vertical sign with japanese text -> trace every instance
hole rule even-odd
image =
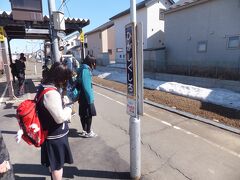
[[[127,113],[132,116],[135,116],[136,114],[136,79],[135,70],[136,52],[134,44],[134,33],[135,33],[134,29],[134,25],[135,24],[131,23],[125,26],[126,51],[126,56],[127,74]]]

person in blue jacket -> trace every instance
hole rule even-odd
[[[79,91],[79,96],[78,100],[79,106],[79,114],[82,126],[83,131],[81,134],[82,136],[88,138],[95,137],[98,135],[91,130],[92,121],[92,117],[96,115],[96,111],[94,103],[94,96],[92,84],[92,71],[95,66],[95,59],[93,56],[87,55],[85,59],[83,61],[80,67],[77,71],[78,76],[77,81],[77,88]]]

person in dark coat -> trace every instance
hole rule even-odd
[[[10,160],[9,153],[4,141],[1,131],[0,132],[0,179],[5,180],[13,180],[15,179],[14,176],[12,165],[11,166]]]
[[[82,136],[88,138],[95,137],[98,135],[91,130],[92,121],[92,117],[96,115],[96,111],[94,103],[94,96],[92,84],[92,71],[95,66],[95,60],[92,56],[88,55],[87,55],[85,59],[83,61],[80,67],[77,71],[78,76],[77,83],[77,89],[79,89],[79,101],[78,99],[79,107],[79,114],[83,130],[81,134]]]
[[[19,84],[18,84],[19,86],[18,91],[18,95],[20,96],[24,94],[24,90],[25,74],[25,70],[26,66],[25,65],[26,57],[24,57],[24,53],[21,53],[20,56],[19,60],[16,60],[15,63],[17,76]]]
[[[12,77],[13,77],[13,83],[17,82],[15,81],[15,77],[17,77],[16,66],[16,65],[13,61],[10,65]]]

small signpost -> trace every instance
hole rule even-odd
[[[2,26],[0,26],[0,41],[3,42],[4,42],[5,39],[4,30]]]
[[[79,36],[80,39],[80,42],[83,43],[84,43],[84,33],[83,30],[80,34],[80,38]]]
[[[85,54],[84,43],[84,32],[82,31],[81,30],[79,38],[81,45],[81,59],[83,60],[85,58]]]

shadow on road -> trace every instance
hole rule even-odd
[[[76,138],[77,137],[81,137],[77,131],[77,129],[69,128],[68,138],[69,137]]]
[[[16,116],[16,114],[7,114],[3,116],[10,118],[15,118]]]
[[[36,88],[32,79],[26,79],[25,82],[25,93],[34,93],[36,92]],[[7,83],[8,82],[1,82],[0,85],[0,94],[2,95],[6,87]],[[15,96],[17,94],[18,86],[18,82],[17,79],[15,83],[12,83]],[[9,97],[8,91],[6,91],[6,93],[5,97]]]
[[[6,105],[5,103],[3,109],[16,109],[17,107],[18,106],[14,105],[14,103],[7,103]]]
[[[110,171],[90,170],[86,170],[88,169],[82,170],[77,169],[79,168],[74,167],[66,166],[68,167],[64,167],[63,179],[64,178],[74,178],[74,176],[80,177],[84,177],[88,178],[91,177],[96,178],[115,179],[130,179],[130,175],[129,172],[114,172]],[[14,173],[17,174],[22,174],[36,175],[41,176],[41,175],[45,176],[49,176],[49,174],[48,169],[41,165],[31,164],[15,164],[13,165]],[[15,175],[16,180],[34,179],[46,179],[43,177],[30,177],[32,178],[27,177],[23,177],[21,176]]]
[[[37,179],[41,180],[43,179],[45,180],[45,177],[39,177],[39,176],[43,175],[44,176],[48,176],[49,174],[48,169],[43,166],[34,164],[15,164],[13,165],[14,173],[16,174],[20,174],[18,175],[25,174],[22,176],[15,175],[15,179],[18,180],[33,179]],[[30,175],[32,176],[30,177],[24,177],[24,175]],[[38,177],[33,177],[32,175],[38,175]]]
[[[4,134],[15,134],[13,135],[17,134],[17,131],[9,131],[1,130],[1,133]]]
[[[28,93],[35,93],[36,92],[36,88],[32,79],[26,79],[25,86],[27,94]]]

